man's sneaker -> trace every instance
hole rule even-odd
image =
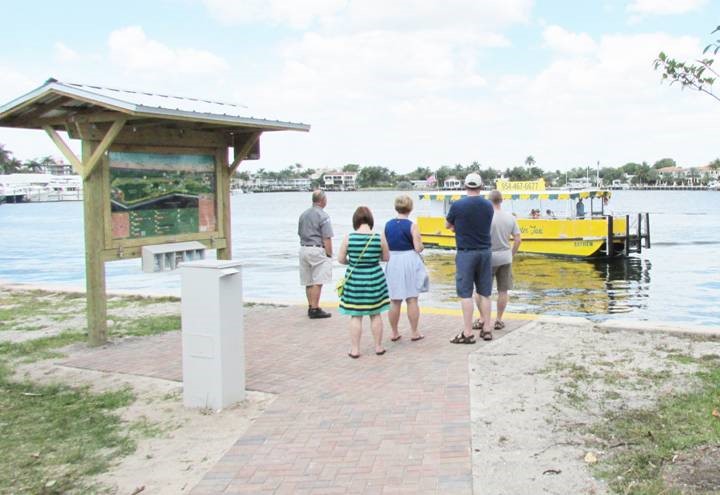
[[[313,319],[328,318],[332,316],[331,313],[325,311],[318,307],[319,308],[310,308],[308,311],[308,318]]]

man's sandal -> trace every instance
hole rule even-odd
[[[482,319],[477,319],[473,322],[472,327],[472,329],[475,330],[481,330],[483,327],[484,323]]]
[[[494,325],[494,330],[501,330],[505,328],[505,326],[504,322],[497,320]]]
[[[450,340],[450,343],[457,344],[474,344],[476,343],[474,335],[469,336],[465,336],[463,332],[458,333],[453,339]]]
[[[493,335],[491,331],[487,331],[481,330],[480,333],[480,338],[481,338],[485,341],[489,341],[493,340]]]

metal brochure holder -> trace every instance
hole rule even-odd
[[[180,264],[182,282],[181,295],[183,374],[183,399],[185,407],[219,410],[245,398],[245,366],[241,267],[239,261],[201,260]]]

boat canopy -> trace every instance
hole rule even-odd
[[[536,192],[518,191],[506,191],[502,193],[504,200],[532,200],[536,199],[545,200],[562,200],[596,198],[610,198],[612,191],[592,189],[594,190],[548,190]],[[430,192],[426,193],[420,193],[419,198],[423,200],[443,201],[447,199],[454,201],[459,199],[466,195],[465,192]],[[487,198],[491,191],[485,190],[480,192],[481,196]]]

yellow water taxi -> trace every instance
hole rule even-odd
[[[594,188],[574,190],[546,190],[544,180],[515,182],[499,181],[495,185],[503,194],[503,208],[517,217],[523,240],[519,252],[539,254],[578,257],[615,256],[624,256],[650,247],[649,213],[627,214],[608,213],[607,208],[612,191]],[[429,192],[420,194],[420,199],[430,201],[430,214],[416,218],[424,245],[430,247],[455,249],[455,233],[445,228],[445,218],[451,204],[464,196],[465,192]],[[480,195],[487,197],[490,191],[482,191]]]

